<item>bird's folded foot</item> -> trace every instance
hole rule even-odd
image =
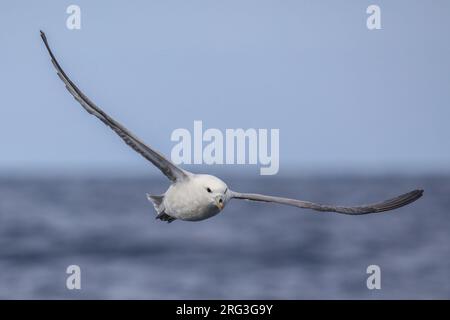
[[[175,218],[174,218],[163,212],[159,213],[156,217],[156,219],[158,219],[164,221],[168,221],[166,222],[170,223],[175,220],[177,219]]]

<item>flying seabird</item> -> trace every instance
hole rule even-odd
[[[95,116],[114,131],[123,141],[155,166],[171,181],[171,185],[163,195],[153,195],[147,194],[148,199],[152,202],[157,213],[156,218],[164,221],[171,222],[177,219],[188,221],[200,221],[211,217],[219,213],[231,199],[241,199],[265,202],[271,202],[325,212],[333,212],[350,215],[360,215],[388,211],[402,207],[419,199],[423,195],[423,190],[418,189],[385,201],[372,204],[357,206],[349,206],[324,205],[311,202],[274,196],[250,193],[242,193],[233,191],[220,179],[212,175],[191,173],[179,167],[166,158],[162,154],[145,144],[123,126],[108,115],[87,97],[81,91],[70,79],[63,70],[56,59],[49,46],[45,33],[41,31],[41,37],[47,49],[58,75],[64,83],[67,89],[86,111]]]

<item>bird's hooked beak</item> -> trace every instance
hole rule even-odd
[[[222,210],[223,209],[225,205],[224,198],[223,199],[222,195],[218,195],[215,199],[215,205],[220,209],[218,210]]]

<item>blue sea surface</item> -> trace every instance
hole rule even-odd
[[[387,213],[362,216],[349,216],[298,209],[280,205],[234,200],[217,216],[201,222],[176,221],[169,224],[155,219],[154,209],[145,197],[146,191],[158,195],[169,186],[165,179],[61,177],[10,177],[0,178],[0,299],[131,299],[321,299],[406,299],[450,298],[450,177],[428,176],[405,177],[399,176],[365,177],[361,176],[276,178],[272,177],[222,177],[234,190],[279,195],[319,202],[349,205],[375,202],[420,187],[425,189],[424,197],[409,206]],[[81,269],[81,290],[67,290],[66,285],[68,265],[79,265]],[[381,269],[381,290],[369,290],[366,285],[368,265],[378,265]]]

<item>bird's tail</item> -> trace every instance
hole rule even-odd
[[[175,220],[177,220],[165,213],[165,209],[163,201],[164,199],[164,195],[153,195],[147,194],[147,197],[149,201],[151,201],[157,213],[156,219],[159,219],[163,221],[167,221],[169,223]]]
[[[165,208],[164,207],[163,201],[164,199],[164,195],[155,195],[147,194],[147,197],[149,201],[151,201],[154,207],[158,214],[162,213],[163,212]]]

